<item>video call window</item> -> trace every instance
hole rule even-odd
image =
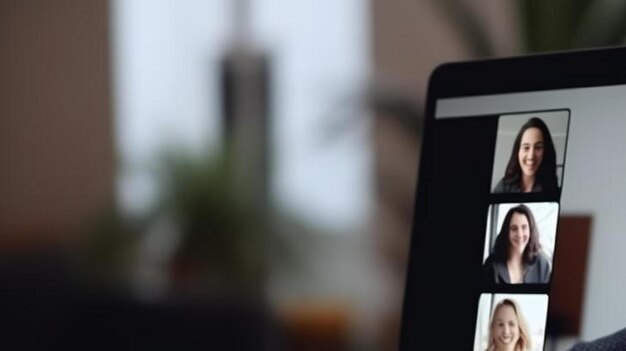
[[[548,304],[548,296],[544,294],[485,294],[480,295],[479,301],[474,342],[474,351],[497,350],[505,350],[514,345],[513,349],[539,351],[543,350],[545,342],[544,332],[546,327]]]
[[[524,193],[531,192],[535,193],[560,194],[565,157],[565,152],[570,110],[558,110],[518,114],[503,115],[499,117],[491,188],[493,193]]]
[[[535,203],[512,203],[492,204],[489,208],[488,213],[483,260],[484,277],[487,284],[546,284],[550,281],[556,236],[559,208],[559,204],[555,202],[539,202]]]

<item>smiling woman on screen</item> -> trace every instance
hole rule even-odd
[[[531,210],[526,205],[520,204],[507,212],[491,253],[484,264],[486,282],[496,284],[544,284],[549,282],[551,268],[548,260],[542,252],[539,240],[539,234],[535,220]]]
[[[489,338],[487,351],[515,351],[530,350],[532,343],[528,327],[519,305],[513,299],[504,299],[496,305],[492,314],[489,331]]]
[[[506,168],[504,177],[500,180],[494,189],[493,193],[514,193],[543,192],[554,193],[558,192],[558,184],[556,172],[556,153],[553,141],[547,126],[541,119],[534,117],[526,122],[521,128],[516,137],[510,157]]]

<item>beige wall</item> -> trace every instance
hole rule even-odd
[[[113,197],[113,157],[109,67],[108,1],[104,0],[6,0],[0,2],[0,106],[0,234],[2,246],[44,244],[61,239]]]
[[[380,83],[398,88],[418,99],[425,98],[426,88],[429,75],[436,66],[444,62],[471,59],[473,54],[462,33],[459,29],[462,21],[455,17],[444,4],[456,2],[466,4],[464,7],[481,23],[486,38],[493,49],[493,56],[510,56],[519,51],[518,28],[515,13],[515,0],[488,0],[477,3],[470,1],[412,0],[372,0],[371,12],[372,28],[372,50],[374,78]]]

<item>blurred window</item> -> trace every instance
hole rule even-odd
[[[367,79],[369,60],[369,29],[368,2],[361,0],[315,0],[299,1],[277,0],[251,0],[249,28],[254,45],[272,59],[272,146],[274,163],[272,191],[278,205],[311,223],[333,231],[352,230],[365,220],[371,200],[371,171],[366,118],[354,119],[356,114],[364,114],[354,104]],[[121,165],[118,175],[118,196],[123,207],[131,211],[143,211],[157,193],[148,165],[162,149],[175,145],[194,150],[209,150],[220,143],[220,118],[219,63],[233,37],[233,0],[113,0],[112,5],[113,61],[117,148]],[[357,121],[335,134],[326,133],[343,120]]]

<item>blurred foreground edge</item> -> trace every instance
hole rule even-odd
[[[158,349],[181,350],[279,350],[277,329],[265,304],[257,301],[236,299],[235,297],[203,299],[174,299],[151,303],[141,302],[129,296],[85,289],[74,280],[66,263],[51,254],[29,257],[4,255],[0,259],[0,302],[3,337],[0,342],[0,347],[5,350],[137,350]]]

